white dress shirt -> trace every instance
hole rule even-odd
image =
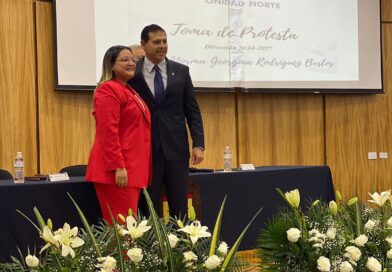
[[[154,68],[155,64],[154,64],[146,57],[145,56],[143,65],[142,72],[147,84],[151,91],[154,97],[155,97],[155,91],[154,84],[155,72]],[[167,83],[167,74],[166,59],[163,60],[163,61],[158,64],[157,65],[161,71],[162,79],[163,80],[164,88],[166,91]]]

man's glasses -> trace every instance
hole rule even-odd
[[[134,58],[126,58],[116,59],[115,61],[123,62],[124,63],[128,63],[132,61],[132,62],[136,63],[142,59],[143,58],[138,58],[132,57]]]

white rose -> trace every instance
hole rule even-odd
[[[170,245],[171,248],[175,248],[179,239],[178,238],[176,235],[170,233],[168,236],[168,238]]]
[[[381,272],[382,268],[382,267],[379,261],[373,257],[371,257],[367,259],[366,267],[372,272]]]
[[[227,243],[223,242],[221,242],[217,250],[220,253],[225,256],[226,256],[228,251],[228,247]]]
[[[132,248],[127,251],[127,254],[131,261],[135,262],[136,263],[140,262],[143,258],[142,249],[138,248],[134,247],[136,248]]]
[[[212,270],[219,266],[221,262],[221,260],[218,256],[214,255],[213,255],[209,257],[208,258],[205,262],[204,265],[208,270]]]
[[[390,259],[392,259],[392,249],[391,249],[389,250],[388,250],[387,254],[387,258]]]
[[[387,225],[390,227],[392,227],[392,217],[390,217],[387,222]]]
[[[301,231],[299,229],[295,228],[290,228],[290,229],[286,231],[287,235],[287,238],[289,241],[294,243],[298,241],[301,235]]]
[[[346,261],[342,262],[339,266],[339,271],[342,272],[351,272],[353,271],[353,267],[352,266],[348,261]]]
[[[325,272],[329,272],[330,271],[331,263],[330,265],[330,260],[327,258],[323,256],[322,256],[318,258],[317,263],[317,267],[319,271]]]
[[[349,246],[345,248],[346,253],[343,255],[347,258],[352,261],[358,261],[360,258],[362,253],[361,252],[357,247],[353,246]]]
[[[388,237],[384,240],[388,242],[391,247],[392,245],[392,237]]]
[[[96,259],[100,262],[100,263],[95,266],[101,269],[99,270],[101,271],[113,271],[116,267],[116,259],[110,256],[106,256],[108,257],[100,257]]]
[[[25,259],[26,263],[29,267],[34,268],[38,266],[39,264],[39,260],[36,256],[32,255],[27,255]]]
[[[375,226],[375,222],[372,220],[368,220],[364,227],[365,227],[366,230],[371,231]]]
[[[195,255],[192,251],[188,251],[183,253],[184,258],[184,262],[188,262],[195,261],[198,259],[197,255]]]
[[[332,228],[328,229],[328,230],[326,234],[328,237],[328,238],[332,240],[335,239],[336,235],[336,228]]]
[[[358,236],[354,241],[355,245],[359,246],[360,247],[364,246],[368,241],[368,237],[367,236],[362,234],[363,235]]]

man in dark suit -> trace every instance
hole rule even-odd
[[[160,211],[160,199],[162,187],[165,186],[171,216],[184,216],[187,212],[187,184],[189,168],[189,160],[190,156],[186,123],[188,124],[192,139],[192,145],[191,164],[198,164],[203,160],[204,152],[204,136],[202,120],[198,104],[195,98],[193,86],[188,67],[179,63],[170,60],[166,58],[168,48],[166,32],[159,26],[154,24],[145,27],[141,34],[141,43],[146,55],[137,65],[135,77],[128,82],[140,95],[148,105],[151,113],[152,141],[153,173],[152,181],[148,190],[156,210]],[[143,214],[148,214],[144,197],[139,206]]]

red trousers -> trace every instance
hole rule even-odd
[[[94,182],[95,189],[100,205],[103,217],[110,225],[112,222],[109,211],[109,207],[113,215],[117,221],[117,215],[120,214],[124,215],[126,217],[128,214],[128,210],[132,209],[134,217],[137,214],[138,204],[141,188],[130,187],[120,188],[114,185],[99,183]]]

